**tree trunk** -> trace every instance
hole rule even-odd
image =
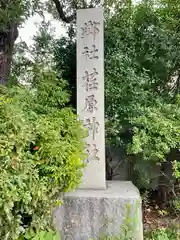
[[[162,163],[161,170],[162,175],[159,178],[158,194],[158,198],[162,208],[165,207],[170,198],[175,197],[174,195],[173,197],[174,192],[173,192],[177,181],[176,180],[173,175],[173,173],[172,162],[175,160],[180,161],[180,156],[179,149],[171,149],[171,150],[166,159],[166,162]]]
[[[14,43],[18,36],[18,33],[17,24],[12,24],[12,25],[8,27],[5,31],[1,31],[0,34],[0,84],[6,84],[8,81],[8,79],[10,72],[13,51]]]

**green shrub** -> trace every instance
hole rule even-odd
[[[59,234],[53,231],[49,230],[50,231],[40,231],[39,233],[35,233],[32,231],[28,233],[24,234],[26,235],[21,237],[17,240],[60,240],[60,238]]]
[[[180,199],[178,196],[176,197],[172,200],[170,202],[170,204],[169,202],[171,212],[176,215],[179,216],[180,212]]]
[[[166,228],[161,228],[163,229],[158,229],[154,230],[151,232],[147,234],[146,233],[145,239],[148,240],[178,240],[180,237],[180,236],[177,231],[176,229],[170,228],[164,229]]]
[[[146,186],[150,186],[151,182],[160,176],[153,170],[159,164],[160,166],[165,162],[167,157],[171,152],[172,149],[178,149],[180,146],[180,109],[178,105],[174,104],[160,104],[160,103],[154,107],[150,107],[145,109],[142,108],[143,115],[131,118],[130,122],[133,126],[133,133],[132,142],[127,145],[127,152],[136,156],[136,163],[134,168],[138,173],[138,177],[140,184],[135,183],[140,187],[146,188]],[[177,175],[178,173],[178,169],[176,169]],[[149,171],[150,168],[153,171]]]
[[[45,74],[42,81],[33,89],[28,89],[22,86],[10,89],[5,88],[1,88],[0,103],[0,213],[0,238],[6,240],[10,239],[12,240],[16,239],[31,229],[38,232],[45,229],[51,225],[51,212],[55,204],[59,204],[54,195],[61,191],[68,191],[76,187],[80,182],[82,173],[84,154],[84,141],[85,133],[82,129],[81,124],[76,120],[76,116],[71,109],[64,107],[68,100],[68,93],[64,90],[65,86],[64,82],[56,77],[53,72],[49,75]]]
[[[145,233],[144,240],[179,240],[180,238],[180,236],[177,230],[178,229],[170,228],[166,228],[168,229],[163,228],[161,229],[156,229],[151,231],[147,233]],[[121,234],[118,236],[109,236],[101,238],[99,239],[102,240],[134,240],[134,238],[130,236],[127,235],[125,236]]]

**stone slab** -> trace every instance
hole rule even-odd
[[[124,230],[127,229],[129,234],[133,237],[134,240],[143,240],[142,214],[141,205],[141,198],[138,189],[130,182],[111,181],[107,182],[108,188],[105,190],[87,190],[79,189],[73,192],[66,193],[64,197],[64,205],[56,209],[54,213],[54,221],[56,228],[60,233],[62,237],[62,240],[82,240],[99,239],[99,237],[104,235],[109,236],[121,236],[124,234]]]
[[[85,169],[81,184],[78,188],[87,189],[106,189],[105,164],[105,141],[104,118],[104,25],[103,8],[101,7],[95,8],[81,9],[77,10],[77,113],[79,118],[88,132],[88,137],[86,138],[88,158],[84,160],[87,164]]]

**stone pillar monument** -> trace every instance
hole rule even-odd
[[[89,134],[87,138],[87,149],[88,157],[86,160],[87,166],[85,170],[83,179],[80,188],[89,189],[106,189],[105,172],[105,145],[104,122],[104,25],[103,8],[93,8],[95,9],[79,10],[77,12],[77,110],[80,120],[82,120],[84,127],[88,129]]]
[[[64,204],[55,210],[54,215],[54,220],[56,228],[60,233],[63,240],[97,240],[102,236],[117,237],[124,239],[124,234],[126,230],[133,240],[143,240],[141,201],[140,195],[138,190],[131,182],[113,181],[106,182],[105,177],[105,154],[104,119],[104,40],[103,33],[104,29],[103,24],[103,8],[94,8],[90,9],[82,9],[77,11],[77,106],[78,116],[87,130],[89,134],[86,140],[88,157],[85,159],[87,166],[84,171],[84,175],[82,179],[82,183],[76,191],[64,194]]]

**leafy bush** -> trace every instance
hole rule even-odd
[[[146,240],[179,240],[180,235],[179,234],[177,229],[173,228],[163,228],[161,229],[156,229],[149,232],[146,232],[144,238]],[[130,236],[124,236],[121,235],[117,236],[109,236],[100,238],[100,240],[134,240],[134,238]]]
[[[64,107],[68,100],[68,93],[64,90],[65,84],[61,79],[57,78],[55,73],[52,72],[41,76],[41,80],[34,88],[16,87],[9,89],[5,88],[1,88],[0,114],[0,212],[0,235],[1,239],[15,239],[32,229],[36,231],[44,230],[51,225],[51,212],[55,204],[60,204],[56,200],[55,195],[60,191],[68,191],[76,187],[80,182],[82,173],[84,154],[84,141],[85,133],[82,128],[80,123],[76,120],[76,116],[71,109]]]
[[[161,165],[166,159],[168,155],[171,151],[171,149],[178,149],[180,145],[180,120],[180,109],[178,105],[174,104],[160,104],[153,107],[142,109],[143,115],[132,117],[129,122],[131,123],[133,133],[132,142],[127,145],[127,152],[130,154],[136,155],[136,168],[141,173],[139,177],[141,180],[141,186],[149,186],[155,174],[147,169],[153,167],[157,164]],[[143,166],[145,170],[145,165],[146,164],[147,168],[146,171],[142,172]],[[144,160],[145,164],[143,164]]]
[[[179,216],[180,212],[180,200],[179,196],[177,196],[169,202],[171,212],[176,215]]]
[[[177,229],[170,228],[164,229],[166,228],[164,228],[160,229],[154,230],[146,234],[146,235],[145,239],[148,240],[178,240],[180,236],[178,232],[177,233]]]
[[[34,233],[33,231],[29,231],[31,232],[24,234],[26,235],[21,237],[17,240],[59,240],[60,238],[59,234],[51,230],[47,231],[41,231],[38,233]]]

